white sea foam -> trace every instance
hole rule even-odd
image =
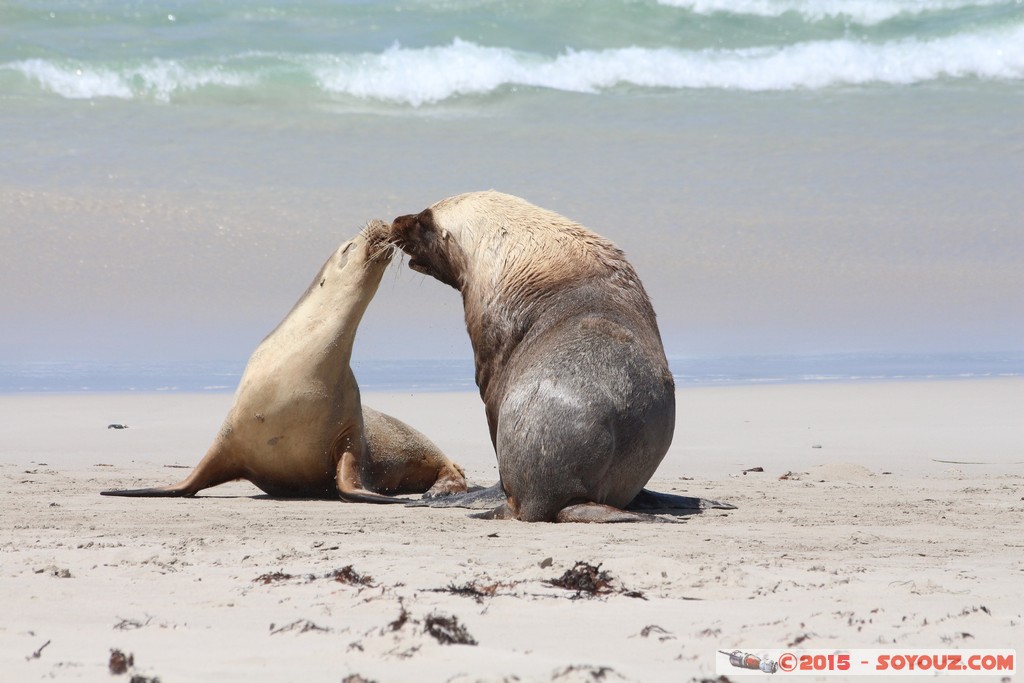
[[[450,46],[404,49],[396,45],[381,53],[352,56],[327,55],[310,58],[312,71],[321,87],[328,92],[349,94],[361,98],[385,100],[408,103],[416,106],[439,101],[458,95],[489,92],[505,84],[529,81],[532,59],[527,55],[503,48],[487,47],[456,39]]]
[[[243,72],[220,66],[194,68],[173,60],[158,59],[135,67],[130,73],[130,77],[133,82],[141,82],[141,90],[162,101],[168,101],[175,93],[192,91],[207,86],[219,86],[233,88],[244,88],[256,85],[260,80],[257,74]]]
[[[321,87],[330,92],[418,105],[440,101],[456,95],[487,93],[506,85],[532,86],[572,92],[593,92],[619,85],[661,88],[716,88],[754,91],[806,89],[875,83],[908,84],[946,78],[1024,79],[1024,26],[1011,29],[925,40],[911,38],[879,44],[846,39],[800,43],[783,47],[688,51],[671,48],[626,48],[591,51],[570,51],[553,58],[455,40],[450,46],[419,49],[393,47],[384,53],[345,59],[324,56],[314,70]]]
[[[415,106],[439,102],[456,96],[490,93],[504,86],[525,86],[572,92],[595,92],[622,85],[672,89],[703,88],[751,91],[814,89],[845,85],[880,84],[904,85],[944,79],[1024,80],[1024,26],[923,40],[912,37],[878,44],[846,38],[798,43],[784,46],[728,49],[627,48],[569,51],[553,56],[478,45],[458,38],[448,45],[413,49],[395,45],[380,53],[303,55],[286,53],[251,53],[204,64],[157,59],[121,67],[54,62],[32,59],[0,65],[0,69],[18,72],[45,90],[69,98],[135,98],[162,101],[208,86],[236,89],[259,89],[281,72],[293,75],[296,89],[315,84],[313,99],[343,95]]]
[[[230,70],[222,66],[206,67],[192,67],[174,60],[156,59],[120,68],[90,65],[76,62],[59,63],[40,59],[28,59],[1,65],[0,68],[17,72],[37,83],[45,90],[69,99],[117,98],[128,99],[147,97],[160,101],[169,101],[173,94],[195,90],[203,86],[216,85],[234,88],[252,86],[258,82],[258,75]]]
[[[130,98],[134,95],[121,75],[110,69],[93,67],[63,66],[41,59],[30,59],[3,65],[3,69],[19,72],[26,77],[40,84],[44,89],[69,99],[110,98]]]
[[[659,4],[685,9],[701,15],[728,14],[775,18],[791,13],[797,14],[805,21],[816,22],[832,19],[839,19],[866,26],[878,24],[902,16],[915,16],[927,13],[943,12],[974,7],[987,7],[1010,4],[1022,4],[1022,0],[969,0],[658,0]]]

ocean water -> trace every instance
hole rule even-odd
[[[951,359],[1024,350],[1024,6],[1019,0],[450,0],[257,2],[253,0],[8,0],[0,3],[0,361],[7,367],[122,368],[129,384],[202,388],[232,385],[222,362],[238,371],[261,338],[285,315],[329,253],[370,219],[414,212],[450,194],[485,188],[503,189],[569,216],[616,241],[634,262],[655,305],[668,354],[680,358],[932,358],[940,375]],[[410,271],[396,258],[360,328],[354,358],[366,364],[471,358],[457,293]],[[98,375],[74,371],[85,386],[103,385]]]
[[[781,384],[984,379],[1024,377],[1024,353],[984,353],[980,354],[844,354],[781,356],[707,356],[669,359],[677,387],[682,389],[707,386],[748,386]],[[52,362],[0,363],[0,394],[137,392],[188,393],[234,393],[245,365],[235,361],[197,363],[144,363]],[[353,369],[362,392],[476,392],[472,359],[409,359],[384,361],[376,360],[353,362]]]
[[[1015,0],[588,0],[555,3],[505,0],[366,2],[293,1],[269,4],[250,0],[129,2],[121,0],[37,2],[20,0],[0,6],[0,88],[11,95],[34,96],[42,92],[69,99],[108,98],[157,102],[262,102],[304,106],[376,103],[415,107],[473,96],[507,96],[519,88],[585,93],[634,88],[675,90],[715,88],[748,91],[782,91],[868,84],[907,85],[960,80],[1016,81],[1024,77],[1024,6]]]

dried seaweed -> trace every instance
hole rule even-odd
[[[556,671],[552,679],[553,682],[562,679],[578,680],[583,676],[589,676],[589,680],[594,681],[599,681],[612,680],[612,676],[616,680],[625,680],[623,676],[610,667],[604,666],[580,665],[570,665],[558,671]]]
[[[578,595],[584,594],[595,595],[607,594],[612,592],[611,584],[612,578],[608,572],[600,570],[601,565],[594,566],[586,562],[577,561],[573,568],[564,572],[561,577],[545,581],[550,585],[568,590],[576,591]]]
[[[320,626],[306,619],[299,619],[284,626],[278,627],[274,624],[270,624],[270,634],[273,635],[297,630],[299,634],[314,631],[329,633],[331,629]]]
[[[442,644],[448,645],[452,644],[471,645],[478,645],[477,641],[472,637],[463,625],[459,623],[456,617],[437,614],[427,616],[424,623],[425,631]]]
[[[577,561],[573,568],[563,573],[561,577],[544,581],[549,585],[577,592],[573,599],[585,596],[590,597],[616,592],[627,597],[647,600],[643,592],[621,588],[616,589],[612,587],[613,577],[606,571],[601,571],[601,565],[594,566],[586,562]]]
[[[126,619],[122,618],[113,628],[116,630],[131,630],[140,629],[148,625],[152,619],[152,617],[147,617],[146,621],[142,622],[132,619]]]
[[[134,659],[133,654],[125,655],[120,649],[111,649],[108,666],[111,675],[121,675],[127,673],[128,669],[134,666]]]
[[[41,646],[30,655],[26,657],[26,661],[30,661],[33,659],[39,659],[41,656],[44,649],[51,644],[52,640],[48,640]]]
[[[340,569],[337,569],[330,573],[324,576],[324,578],[332,579],[337,582],[350,585],[373,586],[373,577],[360,574],[354,570],[352,565],[348,565]]]
[[[495,597],[498,589],[505,585],[500,583],[495,583],[487,585],[478,585],[476,581],[471,581],[460,586],[452,583],[443,588],[432,589],[433,592],[442,592],[460,596],[473,598],[478,603],[482,603],[485,598]]]
[[[279,571],[275,572],[267,573],[259,576],[252,581],[266,585],[277,582],[291,580],[295,576]]]
[[[391,631],[399,631],[409,620],[411,616],[400,601],[400,613],[398,617],[388,625]]]

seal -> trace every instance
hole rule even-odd
[[[661,462],[672,441],[675,421],[675,389],[651,302],[632,265],[612,242],[564,217],[507,194],[487,190],[447,198],[416,214],[397,217],[391,227],[391,238],[409,257],[409,267],[451,286],[462,293],[466,325],[474,352],[476,377],[498,463],[500,482],[495,488],[447,502],[456,505],[505,499],[484,518],[571,522],[662,521],[650,515],[624,510],[629,506],[647,510],[732,507],[712,501],[655,493],[642,489]]]
[[[361,405],[360,392],[350,364],[356,329],[390,262],[393,250],[387,239],[389,227],[381,221],[372,221],[359,235],[339,246],[286,317],[255,349],[244,370],[233,405],[207,453],[187,478],[174,486],[101,492],[105,495],[130,496],[192,496],[200,490],[237,479],[246,479],[273,497],[338,497],[347,502],[407,503],[389,494],[422,493],[442,495],[466,491],[465,473],[422,434],[400,420]]]

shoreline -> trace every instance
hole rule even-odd
[[[1024,352],[1005,351],[999,352],[919,353],[862,353],[669,356],[668,361],[678,388],[713,386],[750,386],[888,381],[941,381],[1024,377]],[[245,365],[241,360],[200,362],[172,361],[161,362],[33,361],[0,363],[0,394],[60,393],[234,393]],[[470,357],[391,360],[375,359],[353,360],[352,368],[363,392],[427,392],[476,391],[473,362]]]
[[[176,482],[201,458],[232,401],[231,395],[0,396],[5,436],[0,453],[0,588],[9,616],[0,626],[0,667],[16,680],[106,680],[111,648],[134,656],[133,674],[169,681],[333,681],[355,674],[377,681],[611,681],[694,681],[715,677],[715,651],[754,648],[1015,648],[1024,614],[1024,568],[1018,539],[1024,512],[1019,408],[1024,379],[681,389],[675,442],[650,487],[731,502],[737,510],[711,510],[671,524],[582,525],[534,524],[469,519],[466,510],[377,506],[269,498],[246,481],[221,485],[190,499],[102,498],[100,489]],[[482,484],[498,478],[479,398],[474,393],[424,394],[366,392],[363,401],[422,430]],[[589,597],[550,584],[578,562],[601,568],[611,579],[608,593]],[[476,644],[442,644],[430,633],[432,618],[463,628]],[[111,421],[129,424],[126,430],[106,429]]]
[[[876,470],[902,468],[893,458],[900,449],[914,449],[906,465],[916,468],[940,461],[986,462],[997,466],[1024,463],[1019,444],[1001,435],[1012,432],[1024,391],[1024,377],[975,379],[870,381],[678,387],[677,392],[677,421],[674,441],[656,475],[722,477],[750,467],[767,465],[775,469],[800,467],[817,460],[847,459]],[[5,442],[0,461],[29,463],[34,459],[57,464],[87,465],[107,458],[117,464],[162,462],[153,458],[173,459],[179,465],[194,465],[202,456],[234,401],[233,392],[39,392],[0,395],[0,414],[5,415]],[[477,391],[362,391],[363,403],[403,420],[426,435],[472,474],[497,472],[481,403]],[[75,433],[76,450],[66,452],[67,432]],[[124,431],[106,428],[114,423],[129,425]],[[983,456],[960,456],[981,449]],[[752,446],[760,440],[765,445],[759,450]]]

